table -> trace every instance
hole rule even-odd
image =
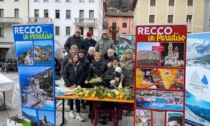
[[[6,104],[11,108],[15,108],[20,104],[18,104],[20,99],[16,96],[19,96],[15,94],[15,86],[14,81],[13,81],[2,74],[0,74],[0,92],[4,92],[3,93],[4,109],[6,109]]]
[[[85,97],[87,98],[83,98],[80,100],[94,101],[107,102],[111,102],[126,103],[134,103],[134,100],[123,100],[117,99],[117,100],[113,98],[108,98],[98,99],[96,96],[95,98],[89,97]],[[76,99],[76,95],[64,96],[60,96],[56,95],[56,99],[61,99],[62,101],[62,122],[60,126],[63,126],[64,125],[66,121],[64,113],[65,101],[65,99]]]

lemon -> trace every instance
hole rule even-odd
[[[84,96],[84,97],[88,97],[88,96],[87,92]]]
[[[117,91],[114,93],[118,96],[119,96],[119,92]]]
[[[107,95],[110,99],[111,95],[109,92]]]
[[[94,98],[95,96],[95,94],[90,95]]]
[[[122,99],[123,99],[124,95],[120,95],[119,98]]]
[[[82,96],[83,94],[84,93],[80,91],[79,94],[79,96]]]

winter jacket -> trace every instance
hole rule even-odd
[[[64,78],[65,84],[68,88],[69,87],[75,84],[77,85],[81,85],[84,78],[82,77],[84,77],[83,74],[84,70],[83,69],[83,64],[79,62],[76,64],[75,68],[74,68],[72,63],[71,62],[65,66],[63,78]]]
[[[87,54],[87,56],[86,57],[90,64],[91,64],[94,58],[94,56],[92,55]]]
[[[78,49],[84,49],[84,45],[82,40],[81,37],[78,38],[74,35],[70,37],[69,36],[64,45],[64,48],[68,54],[69,52],[69,50],[72,45],[77,45],[78,47]]]
[[[109,81],[115,78],[116,77],[120,77],[116,74],[115,69],[116,68],[114,68],[112,63],[108,63],[107,65],[107,69],[105,73],[104,78],[108,80]],[[119,67],[122,69],[122,74],[124,74],[124,67],[122,63],[119,63],[118,66]]]
[[[96,43],[97,42],[93,39],[89,39],[85,38],[87,39],[83,39],[84,49],[87,53],[89,48],[90,47],[95,47]]]
[[[116,46],[113,40],[109,38],[102,38],[96,43],[95,48],[97,53],[98,52],[102,53],[103,56],[107,51],[109,48],[110,50],[110,48],[115,50],[116,52]]]
[[[92,78],[97,76],[98,77],[102,77],[103,79],[104,75],[104,72],[105,74],[106,68],[107,68],[105,63],[101,61],[98,63],[95,62],[95,60],[93,60],[89,67],[88,74],[86,80],[88,80],[88,81],[92,79]],[[99,85],[98,83],[97,85]],[[101,83],[100,85],[102,85]]]
[[[108,57],[108,53],[106,52],[104,55],[103,59],[106,64],[110,63],[111,62],[113,57],[115,57],[119,56],[115,53],[114,52],[114,56],[112,57]]]
[[[124,65],[124,72],[125,74],[124,75],[123,86],[129,86],[133,85],[134,75],[134,57],[133,56],[129,59],[126,58],[126,56],[122,56],[121,59],[121,61]]]

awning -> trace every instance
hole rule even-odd
[[[11,47],[13,43],[11,42],[0,42],[0,48],[10,48]]]

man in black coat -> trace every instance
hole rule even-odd
[[[95,47],[96,43],[96,42],[93,38],[92,40],[92,35],[93,35],[91,31],[88,31],[86,35],[87,35],[87,38],[83,40],[84,48],[86,52],[88,51],[89,47]]]
[[[84,49],[85,47],[84,43],[83,45],[82,37],[80,35],[81,31],[82,30],[78,29],[74,32],[76,33],[72,36],[70,38],[69,36],[64,45],[64,48],[68,54],[69,52],[69,50],[72,45],[77,45],[78,49]]]

